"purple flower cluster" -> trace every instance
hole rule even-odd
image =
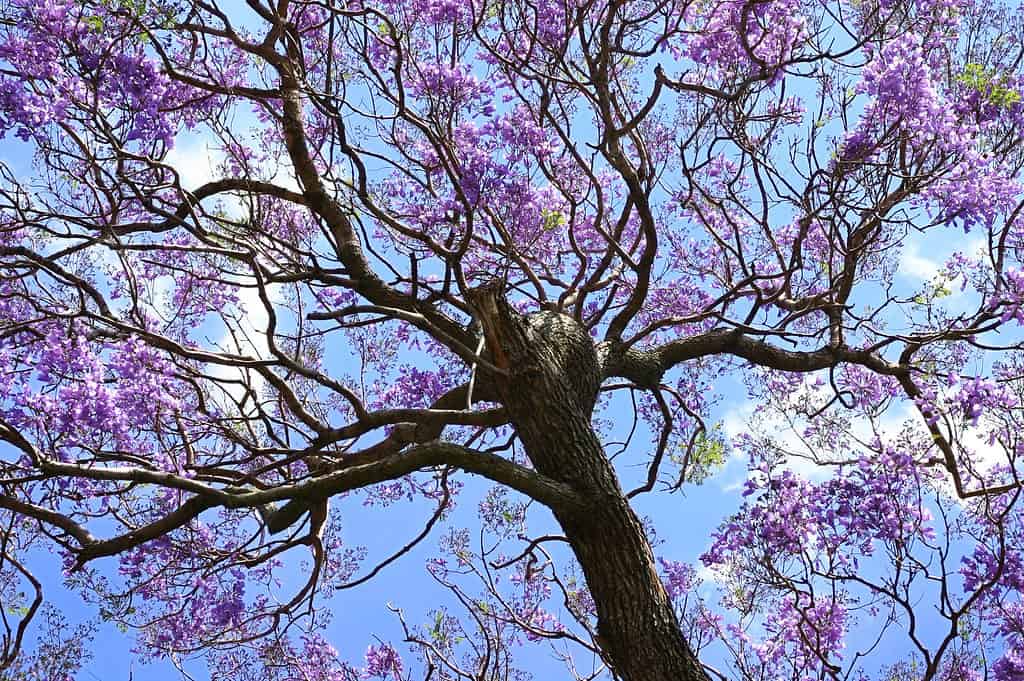
[[[503,114],[490,116],[480,124],[470,121],[461,123],[452,130],[452,156],[443,159],[434,146],[412,136],[399,138],[431,173],[432,180],[451,188],[439,197],[424,194],[418,184],[403,173],[396,173],[384,183],[385,192],[391,197],[391,208],[411,225],[441,242],[450,238],[451,233],[459,234],[469,217],[487,224],[497,224],[513,238],[525,254],[546,262],[557,262],[559,250],[565,243],[565,232],[568,227],[564,199],[546,183],[537,183],[536,168],[538,162],[555,163],[559,144],[525,107],[516,107]],[[463,266],[471,271],[492,272],[496,265],[493,252],[472,249],[463,259]],[[445,182],[447,164],[455,177],[451,184]]]
[[[962,379],[955,373],[950,375],[949,381],[951,386],[957,389],[952,399],[962,411],[966,419],[970,420],[971,424],[976,427],[980,418],[986,410],[994,408],[1001,409],[1012,409],[1018,406],[1019,400],[1011,389],[990,379],[979,377],[968,379]]]
[[[1020,324],[1024,324],[1024,269],[1014,268],[1008,268],[1003,274],[1005,285],[991,305],[992,309],[997,309],[1000,313],[1000,319],[1004,322],[1015,320]]]
[[[810,483],[798,477],[790,471],[783,471],[778,477],[766,483],[766,491],[753,505],[745,504],[738,515],[713,533],[711,548],[700,558],[707,566],[725,565],[734,553],[747,550],[756,550],[770,556],[799,554],[803,551],[816,527],[815,520],[807,503],[812,491]],[[746,481],[744,495],[754,495],[759,489],[761,484],[755,476]]]
[[[232,636],[244,630],[244,620],[251,607],[260,608],[262,596],[255,605],[247,602],[245,596],[248,577],[242,569],[234,568],[226,575],[204,577],[197,574],[188,584],[177,583],[174,575],[169,573],[167,566],[185,564],[196,559],[168,540],[162,538],[122,555],[119,572],[127,578],[142,585],[136,592],[144,605],[156,614],[156,619],[141,632],[140,643],[154,656],[164,656],[177,651],[193,649],[215,639],[229,631]]]
[[[482,81],[464,64],[451,65],[429,64],[417,64],[417,71],[410,79],[408,84],[410,94],[419,97],[436,97],[451,105],[461,107],[466,106],[475,101],[483,108],[494,94],[494,87],[489,83]]]
[[[742,0],[719,0],[712,2],[689,4],[686,13],[686,20],[696,28],[678,51],[696,63],[708,66],[716,77],[729,79],[762,72],[769,74],[771,83],[783,76],[783,66],[809,37],[809,30],[800,0],[775,0],[753,3]]]
[[[361,678],[367,679],[400,679],[403,669],[401,658],[390,644],[370,645],[365,655],[366,665]]]
[[[379,393],[376,404],[382,407],[391,407],[398,406],[406,408],[428,407],[445,392],[456,385],[456,378],[443,369],[439,370],[423,370],[407,365],[402,365],[397,376],[390,380],[388,386]]]
[[[185,102],[196,104],[196,93],[170,79],[155,60],[146,53],[144,43],[128,17],[108,5],[110,11],[100,11],[103,5],[92,6],[90,15],[79,3],[42,0],[17,0],[12,6],[18,15],[0,34],[0,57],[12,66],[0,79],[0,131],[12,130],[25,140],[35,135],[45,135],[49,124],[65,120],[69,108],[73,103],[96,98],[99,106],[118,112],[117,129],[124,142],[136,140],[144,144],[159,142],[168,147],[172,145]],[[150,12],[160,13],[157,3],[150,3]]]
[[[962,559],[960,572],[964,579],[964,592],[973,592],[987,582],[998,580],[998,591],[1011,590],[1024,593],[1024,558],[1018,552],[1009,552],[997,551],[983,544],[978,544],[972,553]]]
[[[469,20],[472,16],[474,9],[479,9],[479,3],[475,0],[464,2],[457,0],[383,0],[375,4],[387,9],[389,16],[402,19],[404,27],[430,30],[437,27],[449,27]],[[359,1],[350,3],[356,9],[364,4]]]
[[[320,633],[312,633],[302,635],[302,649],[291,656],[296,673],[294,677],[296,681],[352,681],[356,681],[357,677],[351,668],[339,662],[338,653]]]
[[[886,401],[900,394],[900,387],[897,380],[890,376],[885,376],[859,365],[850,364],[844,366],[839,373],[837,384],[845,393],[852,397],[853,406],[869,411],[876,409]]]
[[[90,340],[81,328],[52,325],[44,340],[21,358],[32,371],[12,373],[1,386],[0,411],[9,422],[32,429],[46,428],[55,454],[66,460],[72,458],[77,449],[110,447],[140,455],[151,455],[154,464],[165,469],[174,469],[174,464],[163,451],[153,447],[148,435],[155,423],[181,407],[173,388],[173,368],[164,356],[135,337],[119,342],[98,343]]]
[[[768,637],[766,642],[756,647],[757,654],[761,661],[780,671],[784,668],[792,667],[800,672],[800,679],[817,679],[825,666],[840,659],[849,617],[846,607],[841,601],[830,599],[815,599],[804,592],[796,595],[788,594],[782,598],[778,608],[769,612],[764,627]],[[791,678],[781,673],[776,679]]]
[[[530,563],[518,562],[515,570],[509,581],[520,589],[510,603],[516,618],[529,626],[523,633],[527,641],[536,642],[544,638],[543,633],[564,631],[564,627],[555,613],[544,607],[544,603],[551,598],[552,592],[550,581],[545,577],[544,571],[533,569]]]
[[[998,216],[1009,214],[1022,193],[1022,186],[1008,167],[988,156],[981,142],[982,130],[977,123],[957,116],[956,109],[938,81],[937,65],[932,63],[938,48],[927,49],[920,35],[909,32],[884,44],[864,70],[858,91],[871,97],[856,127],[848,135],[839,154],[840,160],[848,163],[878,160],[894,143],[906,140],[934,168],[935,178],[927,182],[917,202],[926,207],[935,207],[940,220],[947,223],[960,222],[967,232],[975,225],[990,227]]]
[[[929,539],[935,536],[931,527],[931,512],[915,494],[921,484],[921,473],[910,455],[886,448],[880,451],[862,456],[854,467],[840,470],[835,477],[819,484],[813,484],[787,469],[777,473],[762,468],[753,470],[745,485],[744,495],[755,498],[745,503],[737,515],[713,533],[711,547],[700,559],[709,567],[728,565],[735,556],[748,555],[774,560],[803,556],[814,562],[856,565],[859,557],[871,555],[877,542],[909,543],[916,538]]]
[[[1022,638],[994,663],[992,670],[996,681],[1021,681],[1024,677],[1024,638]]]
[[[696,569],[691,565],[685,563],[659,558],[658,562],[662,572],[662,579],[670,599],[674,601],[690,593],[698,582]]]

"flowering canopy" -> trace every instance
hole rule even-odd
[[[521,679],[529,675],[524,646],[551,646],[574,679],[1024,680],[1024,439],[1024,144],[1024,10],[979,0],[283,0],[8,0],[0,10],[0,129],[6,163],[0,172],[0,665],[18,678],[70,678],[84,658],[82,631],[68,639],[31,566],[43,550],[61,557],[67,583],[135,636],[140,658],[205,657],[212,679]],[[360,585],[422,543],[439,545],[424,571],[449,600],[422,620],[395,607],[400,638],[365,633],[365,659],[342,660],[326,636],[331,592]],[[683,514],[702,515],[685,497],[730,459],[747,462],[739,506],[686,562],[655,554],[662,536],[688,532],[687,518],[641,520],[632,500],[677,493]],[[421,532],[380,556],[347,541],[343,530],[354,504],[370,514],[423,513]],[[743,431],[726,434],[718,422],[738,378],[750,402]]]

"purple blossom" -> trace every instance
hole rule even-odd
[[[785,662],[811,677],[817,676],[816,671],[826,663],[841,660],[848,617],[847,611],[841,602],[829,599],[816,601],[806,594],[801,593],[796,596],[788,595],[782,598],[779,608],[769,613],[765,624],[768,640],[757,647],[757,654],[761,661],[774,666]]]
[[[732,79],[765,69],[770,75],[770,82],[777,82],[783,75],[782,65],[789,60],[809,36],[807,21],[802,11],[801,3],[795,0],[777,0],[753,4],[737,0],[725,1],[690,5],[686,13],[687,20],[699,28],[676,50],[698,64],[706,64],[716,77]]]
[[[663,575],[662,579],[670,599],[675,601],[691,592],[697,583],[696,569],[692,565],[660,558],[658,559]]]
[[[370,645],[365,655],[366,664],[361,678],[370,679],[378,678],[383,679],[400,679],[403,669],[401,658],[390,644]]]
[[[1017,645],[1010,649],[996,661],[993,667],[994,678],[998,681],[1020,681],[1024,680],[1024,645]]]

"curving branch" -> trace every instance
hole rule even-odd
[[[623,348],[608,343],[602,347],[604,379],[615,377],[627,378],[642,387],[653,388],[657,386],[666,372],[679,364],[696,359],[718,355],[730,355],[746,360],[752,364],[778,370],[794,372],[808,372],[835,367],[844,362],[863,365],[881,374],[900,377],[909,374],[910,366],[889,362],[876,353],[867,350],[855,349],[843,345],[827,346],[809,351],[788,350],[754,338],[740,330],[714,330],[706,333],[672,341],[649,349]]]
[[[87,542],[79,553],[78,566],[100,557],[118,554],[184,526],[205,511],[218,506],[229,508],[259,508],[282,500],[300,500],[303,505],[302,512],[318,502],[340,493],[399,478],[425,468],[440,466],[449,466],[505,485],[551,508],[570,515],[579,514],[587,508],[587,503],[570,487],[494,454],[478,451],[450,443],[435,441],[411,447],[403,452],[382,457],[368,463],[348,466],[302,482],[259,491],[215,490],[188,499],[176,511],[126,534],[105,540]],[[139,481],[150,478],[146,471],[124,471],[117,474],[100,475],[101,479],[119,479]],[[82,469],[78,472],[84,477],[90,477],[90,471]]]

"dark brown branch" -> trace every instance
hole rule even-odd
[[[570,487],[496,455],[470,449],[453,444],[436,441],[412,447],[405,451],[380,458],[365,464],[347,467],[298,484],[282,485],[268,490],[233,493],[212,489],[208,495],[192,497],[177,510],[160,519],[128,533],[108,540],[90,542],[79,554],[79,565],[99,557],[115,555],[182,527],[204,511],[217,506],[232,508],[259,508],[276,501],[298,499],[306,501],[306,507],[340,493],[399,478],[424,468],[439,466],[451,466],[510,487],[551,508],[557,508],[568,514],[578,513],[585,504]],[[105,479],[126,479],[108,475]]]
[[[93,543],[97,541],[89,531],[66,516],[46,508],[26,502],[21,501],[5,495],[0,495],[0,507],[22,515],[59,528],[75,539],[82,547]]]
[[[841,363],[851,363],[863,365],[881,374],[900,377],[910,372],[906,366],[889,362],[875,353],[841,346],[826,346],[815,350],[805,351],[788,350],[751,337],[739,330],[716,330],[702,334],[669,342],[647,350],[631,348],[619,350],[609,343],[603,346],[603,378],[620,377],[630,379],[641,387],[650,388],[656,387],[665,373],[678,364],[703,357],[726,354],[744,359],[756,365],[783,371],[798,372],[811,372],[836,366]]]

